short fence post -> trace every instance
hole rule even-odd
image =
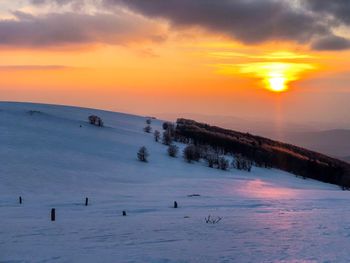
[[[176,201],[174,201],[174,208],[178,208],[178,205]]]
[[[124,216],[126,216],[126,211],[123,211],[122,214]]]
[[[22,198],[23,197],[19,196],[19,204],[22,204]]]
[[[51,210],[51,221],[55,221],[55,210],[53,207]]]
[[[88,198],[86,196],[85,202],[85,206],[88,206]]]

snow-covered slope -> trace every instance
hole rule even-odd
[[[350,195],[348,191],[340,191],[338,187],[310,180],[304,180],[281,171],[255,168],[249,173],[237,170],[223,171],[208,168],[202,163],[188,164],[180,158],[172,158],[166,155],[166,147],[154,141],[152,134],[143,133],[146,118],[132,115],[72,107],[19,103],[0,103],[0,262],[275,262],[347,262],[350,237]],[[136,160],[136,152],[144,144],[151,154],[148,163],[142,163]],[[102,117],[106,127],[100,128],[87,124],[87,117],[92,114]],[[206,224],[204,218],[209,215],[223,217],[218,224]],[[51,223],[49,216],[51,208],[56,208],[57,220]],[[152,128],[161,130],[161,122],[153,119]],[[90,203],[86,208],[83,204],[85,197],[89,197]],[[179,205],[178,209],[171,208],[175,199]],[[18,196],[23,197],[23,205],[18,204]],[[127,217],[122,216],[122,210],[127,211]],[[189,197],[192,193],[201,195]]]

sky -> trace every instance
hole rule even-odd
[[[188,113],[218,116],[235,116],[245,118],[273,120],[283,122],[328,122],[342,128],[350,123],[350,15],[350,1],[343,0],[146,0],[0,0],[0,101],[24,101],[50,103],[98,108],[144,115],[181,114]]]

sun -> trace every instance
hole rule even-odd
[[[282,76],[275,76],[277,77],[272,77],[268,79],[268,86],[271,91],[278,92],[282,92],[286,90],[287,90],[286,84],[286,79]]]
[[[262,80],[264,86],[267,90],[278,93],[288,91],[288,84],[293,81],[300,79],[303,72],[313,69],[314,67],[313,65],[301,63],[272,62],[258,62],[254,63],[242,64],[240,66],[240,72],[246,74],[252,75],[256,78]]]

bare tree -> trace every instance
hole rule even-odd
[[[149,160],[147,159],[149,155],[147,148],[144,146],[142,146],[139,150],[137,154],[137,157],[139,161],[146,162]]]

